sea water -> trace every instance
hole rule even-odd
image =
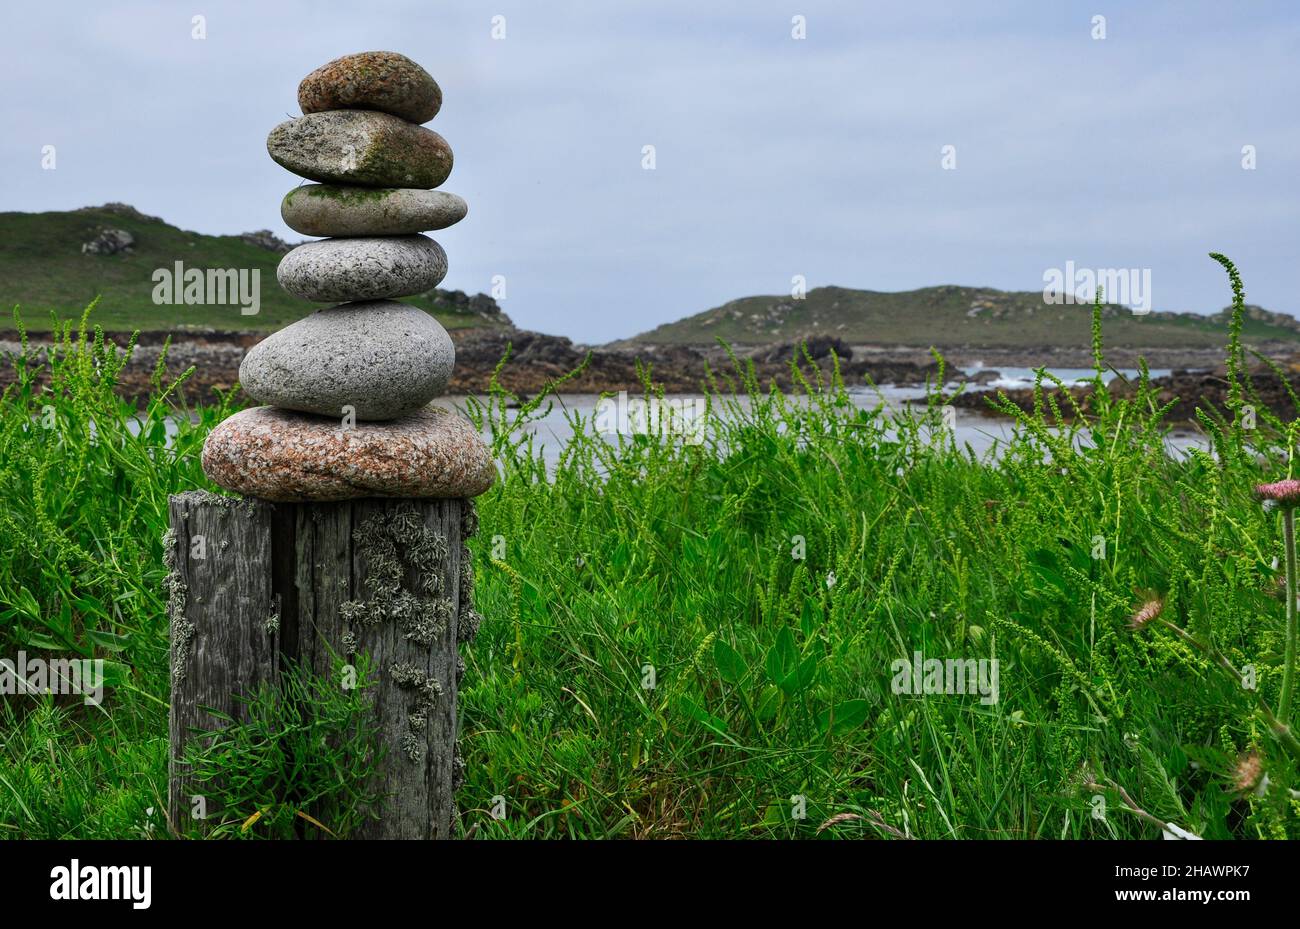
[[[542,452],[549,468],[555,466],[563,449],[574,434],[567,417],[578,412],[585,420],[594,420],[599,396],[587,394],[562,394],[550,398],[541,405],[544,410],[550,402],[550,411],[524,426]],[[1007,419],[987,416],[959,407],[956,411],[954,435],[957,447],[979,457],[996,456],[1012,437],[1013,423]],[[856,406],[862,409],[874,409],[883,403],[886,413],[904,409],[913,401],[925,398],[925,387],[879,385],[875,387],[860,386],[848,389],[847,393]],[[968,385],[968,391],[1006,390],[1033,386],[1034,370],[1027,368],[997,368],[1002,378],[990,385]],[[1177,430],[1166,439],[1166,448],[1172,454],[1178,454],[1190,448],[1206,448],[1209,444],[1197,433]],[[1095,373],[1090,369],[1063,369],[1047,369],[1067,385],[1090,379]],[[465,397],[444,397],[433,402],[464,413]],[[699,395],[675,395],[666,399],[685,405],[693,403]],[[1119,369],[1119,374],[1131,380],[1138,376],[1137,370]],[[1151,377],[1163,376],[1168,370],[1151,370]],[[1102,377],[1108,382],[1117,375],[1109,371]],[[968,376],[981,369],[973,367],[964,369]],[[743,396],[740,400],[743,407],[748,407],[749,399]],[[606,436],[612,442],[616,436]]]

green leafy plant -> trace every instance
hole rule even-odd
[[[265,685],[240,700],[239,718],[207,709],[222,724],[193,734],[183,763],[194,793],[204,797],[211,817],[197,827],[209,837],[289,838],[320,833],[345,839],[366,817],[376,815],[382,805],[375,778],[385,754],[366,691],[372,687],[368,657],[362,654],[353,669],[337,661],[332,675],[319,675],[294,662],[282,670],[276,685]]]

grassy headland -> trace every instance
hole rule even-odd
[[[283,253],[237,236],[212,236],[181,229],[119,204],[71,211],[35,213],[0,212],[0,304],[7,309],[22,305],[25,320],[35,332],[50,329],[50,312],[73,319],[94,299],[100,298],[95,321],[109,331],[183,332],[275,330],[320,308],[285,292],[277,283],[276,269]],[[245,316],[235,304],[158,305],[153,301],[155,270],[173,270],[179,261],[185,269],[242,269],[260,272],[260,312]],[[435,294],[403,299],[433,313],[448,330],[470,327],[494,328],[502,324],[437,299]],[[113,254],[84,253],[81,247],[106,229],[126,231],[134,240],[129,249]]]

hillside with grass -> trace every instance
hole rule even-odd
[[[719,338],[736,346],[793,342],[818,336],[835,337],[848,344],[882,346],[1035,348],[1089,345],[1090,307],[1085,305],[1046,305],[1041,292],[1009,292],[986,288],[946,285],[893,293],[835,287],[815,288],[799,301],[788,296],[757,296],[743,298],[656,328],[618,344],[622,347],[654,345],[713,345]],[[1108,345],[1117,348],[1217,349],[1225,343],[1231,308],[1209,316],[1156,311],[1141,316],[1114,304],[1103,307]],[[1300,343],[1300,320],[1248,305],[1241,334],[1248,343]]]
[[[37,331],[49,329],[51,310],[64,318],[79,318],[85,306],[98,297],[94,321],[108,330],[192,331],[275,330],[319,308],[287,293],[278,284],[275,270],[287,246],[267,232],[215,237],[183,229],[119,203],[71,211],[34,213],[0,212],[0,303],[8,314],[17,306],[27,327]],[[243,269],[260,271],[260,309],[256,315],[243,315],[237,302],[214,305],[156,305],[154,273],[159,269],[174,270],[177,261],[186,269]],[[404,299],[433,313],[447,329],[508,327],[510,321],[495,309],[443,290]]]

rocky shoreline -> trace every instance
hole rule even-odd
[[[1164,421],[1172,426],[1196,426],[1196,409],[1221,413],[1226,410],[1230,387],[1226,367],[1220,364],[1211,368],[1193,371],[1178,369],[1168,375],[1152,379],[1158,405],[1173,404]],[[1248,367],[1247,402],[1267,410],[1285,421],[1298,415],[1290,391],[1300,394],[1300,357],[1276,361],[1278,372],[1263,363]],[[1031,389],[967,392],[953,398],[952,405],[968,411],[994,417],[1003,415],[989,407],[989,399],[1000,394],[1024,411],[1033,410],[1035,392]],[[1138,383],[1117,378],[1108,385],[1108,392],[1113,398],[1133,397]],[[1087,410],[1091,386],[1069,388],[1069,392],[1082,409]],[[1060,395],[1060,389],[1051,389],[1044,394]],[[1060,403],[1063,414],[1069,410],[1068,404]]]
[[[705,350],[683,346],[645,346],[635,350],[583,346],[567,338],[517,328],[507,324],[451,330],[456,365],[445,392],[452,395],[485,394],[495,370],[509,348],[510,359],[499,375],[500,384],[515,394],[534,395],[552,381],[578,368],[590,352],[591,360],[582,375],[567,382],[564,390],[573,393],[595,393],[625,390],[635,394],[643,390],[637,362],[649,370],[652,383],[670,394],[698,394],[705,388],[709,368],[723,390],[741,389],[734,364],[720,348]],[[196,370],[183,391],[187,403],[212,402],[215,391],[229,391],[238,383],[240,364],[247,351],[269,335],[261,331],[143,333],[120,380],[119,393],[138,402],[150,394],[150,381],[164,340],[171,335],[167,371],[172,378],[193,365]],[[809,347],[824,377],[831,375],[831,350],[839,354],[841,374],[849,385],[870,382],[917,388],[937,374],[937,366],[924,349],[889,350],[814,340]],[[1168,362],[1182,360],[1170,376],[1155,379],[1163,402],[1178,398],[1171,420],[1191,420],[1198,399],[1221,407],[1227,393],[1221,353],[1182,352],[1178,358],[1159,359]],[[1090,360],[1077,353],[1041,353],[1031,362],[1018,350],[983,350],[945,355],[950,370],[980,362],[987,370],[968,380],[974,386],[996,378],[998,367],[1025,367],[1048,360],[1049,367],[1090,367]],[[774,382],[784,390],[793,388],[788,362],[794,355],[795,345],[738,347],[734,352],[742,364],[751,364],[763,388]],[[1251,375],[1269,408],[1290,416],[1289,398],[1275,376],[1261,365]],[[16,376],[8,359],[21,351],[18,332],[0,330],[0,388],[14,382]],[[961,409],[990,416],[987,391],[966,391],[952,402]],[[1032,390],[1002,391],[1024,409],[1032,408]],[[49,334],[29,333],[29,344],[38,358],[49,344]],[[131,334],[111,331],[106,337],[117,346],[125,346]],[[1135,366],[1136,360],[1116,356],[1115,367]],[[1285,355],[1277,360],[1285,369],[1295,367]],[[1130,390],[1116,381],[1113,392]],[[805,377],[813,374],[804,362]]]
[[[989,369],[1047,367],[1052,369],[1071,368],[1092,369],[1093,361],[1090,345],[1068,346],[1038,345],[1027,347],[944,347],[939,350],[950,369],[979,366]],[[1137,348],[1106,346],[1105,361],[1117,368],[1137,368],[1139,360],[1144,360],[1150,369],[1197,370],[1215,368],[1223,363],[1225,348],[1171,348],[1167,347]],[[860,344],[844,342],[858,360],[877,358],[924,363],[932,359],[928,346]],[[1296,343],[1263,341],[1250,344],[1249,349],[1276,360],[1284,360],[1296,355]],[[737,354],[748,355],[765,351],[769,346],[755,344],[731,343]],[[641,350],[654,349],[653,345],[642,343]],[[615,344],[623,347],[632,344],[626,341]]]
[[[670,394],[697,394],[704,390],[710,369],[722,390],[742,390],[734,363],[720,349],[706,352],[686,347],[653,347],[639,351],[612,350],[579,345],[566,338],[505,326],[450,330],[455,350],[455,366],[445,392],[452,395],[484,394],[502,358],[510,351],[509,360],[498,376],[501,385],[512,392],[529,396],[541,391],[548,383],[579,368],[590,353],[590,361],[581,375],[565,382],[566,393],[642,392],[638,363],[649,372],[652,384]],[[192,366],[196,369],[182,391],[187,403],[211,402],[215,391],[229,391],[238,383],[240,365],[246,353],[270,334],[263,332],[143,332],[119,381],[120,395],[138,402],[150,394],[152,377],[165,339],[171,336],[166,369],[171,378]],[[859,357],[847,347],[815,342],[809,347],[824,378],[833,370],[832,349],[840,354],[840,371],[847,384],[862,384],[867,377],[879,385],[922,386],[937,373],[937,366],[924,355]],[[794,357],[795,346],[787,345],[736,355],[743,365],[752,363],[757,380],[765,388],[774,382],[786,391],[794,386],[787,361]],[[0,388],[14,382],[16,376],[8,359],[21,353],[18,332],[0,330]],[[48,334],[30,333],[30,350],[39,361],[51,342]],[[111,331],[105,338],[117,346],[126,346],[131,334]],[[806,361],[802,366],[807,377],[814,378]]]

